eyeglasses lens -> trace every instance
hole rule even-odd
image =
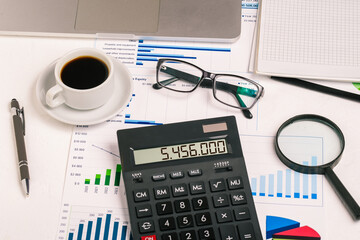
[[[246,80],[236,76],[219,75],[215,80],[215,84],[214,93],[216,99],[228,105],[238,108],[249,108],[255,104],[259,90],[258,86]]]

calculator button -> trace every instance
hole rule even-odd
[[[174,197],[183,196],[189,195],[188,194],[188,192],[186,184],[185,183],[183,184],[177,184],[172,186],[172,192]]]
[[[205,193],[205,185],[203,181],[198,181],[200,182],[196,182],[190,183],[190,193],[194,195],[196,194],[200,194]]]
[[[215,236],[214,231],[212,228],[206,228],[204,229],[200,229],[198,232],[200,239],[201,240],[215,240]]]
[[[156,235],[149,235],[147,236],[141,236],[141,240],[156,240]]]
[[[201,197],[197,198],[193,198],[192,201],[193,209],[196,210],[202,210],[207,209],[209,208],[207,198],[205,197]]]
[[[192,215],[189,214],[189,215],[178,216],[177,219],[178,224],[179,228],[184,228],[191,227],[195,224],[193,224],[193,220]]]
[[[253,226],[251,222],[245,222],[247,223],[242,223],[237,225],[238,230],[240,235],[240,239],[243,240],[255,240],[256,238],[254,232]]]
[[[215,168],[215,172],[217,173],[231,171],[233,170],[233,167],[231,166],[227,166],[225,167]]]
[[[243,188],[243,184],[242,180],[240,176],[236,177],[232,177],[227,179],[228,184],[228,188],[231,190]]]
[[[175,221],[173,217],[169,217],[167,218],[163,218],[159,219],[159,226],[161,231],[172,230],[174,230],[176,228],[175,223]]]
[[[201,176],[202,174],[202,170],[200,169],[192,169],[188,171],[188,175],[191,177],[197,176]]]
[[[161,186],[163,187],[158,187],[154,188],[154,191],[155,199],[162,199],[169,198],[170,196],[170,190],[168,186]]]
[[[152,214],[151,205],[149,204],[143,204],[145,205],[136,206],[136,214],[138,218],[148,217],[152,216]]]
[[[132,176],[133,182],[138,183],[139,183],[143,182],[142,173],[140,172],[135,172],[137,173],[132,173]]]
[[[229,206],[229,200],[227,195],[225,194],[219,194],[214,196],[213,197],[213,201],[214,207],[222,207]]]
[[[235,227],[231,225],[220,226],[220,236],[221,236],[220,240],[239,240],[238,236],[237,236]]]
[[[175,171],[170,173],[170,178],[174,179],[183,178],[184,176],[184,172],[182,171]]]
[[[136,178],[134,178],[133,181],[135,183],[142,183],[143,181],[144,180],[140,177]]]
[[[190,231],[186,231],[180,232],[180,240],[197,240],[195,231],[193,230],[188,230]]]
[[[230,198],[231,198],[232,205],[238,205],[245,204],[247,203],[246,198],[246,197],[245,193],[241,191],[242,192],[237,192],[230,194]]]
[[[206,213],[199,213],[195,215],[195,219],[197,226],[201,226],[208,225],[212,224],[211,216],[209,212],[204,212]]]
[[[184,199],[182,200],[178,200],[174,201],[175,212],[176,211],[178,213],[182,212],[186,212],[191,211],[190,201],[188,199]]]
[[[166,179],[166,177],[165,173],[160,173],[162,174],[156,174],[152,176],[152,180],[155,181],[162,181]]]
[[[144,221],[139,221],[138,225],[139,227],[139,232],[141,233],[145,233],[154,232],[155,228],[154,227],[154,222],[151,220],[142,220]]]
[[[222,210],[218,210],[216,213],[217,222],[220,223],[230,222],[233,221],[232,214],[231,210],[229,209],[226,209]]]
[[[161,202],[156,204],[156,208],[158,216],[159,215],[164,215],[173,213],[173,210],[172,205],[170,201],[166,202]]]
[[[174,233],[169,233],[163,234],[161,239],[164,240],[178,240],[178,238],[177,233],[173,232]]]
[[[221,178],[222,179],[216,179],[210,180],[210,188],[212,192],[222,191],[226,190],[225,181],[225,180]]]
[[[149,198],[149,193],[147,189],[140,189],[142,190],[137,190],[133,191],[134,201],[137,202],[147,201],[151,198]]]
[[[235,218],[237,221],[246,220],[250,219],[250,215],[249,208],[247,207],[244,207],[240,208],[235,208],[234,211]]]

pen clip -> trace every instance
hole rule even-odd
[[[25,135],[25,120],[24,107],[20,108],[22,109],[17,109],[17,115],[20,116],[21,120],[22,118],[23,131],[23,135]]]

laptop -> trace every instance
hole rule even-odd
[[[240,36],[241,28],[241,1],[237,0],[30,0],[1,0],[0,9],[0,34],[48,36],[93,37],[139,39],[159,39],[168,40],[175,39],[179,40],[227,42],[234,41]]]

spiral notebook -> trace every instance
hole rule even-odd
[[[356,0],[339,1],[337,0],[303,0],[299,1],[287,0],[262,0],[259,9],[257,36],[257,50],[255,64],[255,72],[267,75],[330,80],[360,82],[360,1]]]

